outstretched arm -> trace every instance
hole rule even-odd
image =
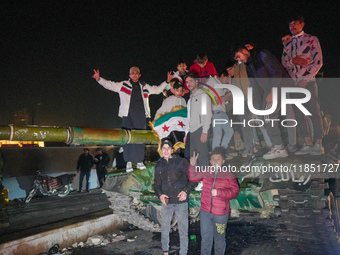
[[[93,78],[102,86],[106,89],[116,92],[119,92],[122,86],[123,82],[116,83],[116,82],[106,80],[100,76],[98,68],[96,71],[94,68],[94,75],[91,77]]]

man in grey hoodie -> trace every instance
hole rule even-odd
[[[192,156],[194,151],[199,154],[198,165],[203,166],[209,166],[209,161],[208,142],[207,144],[208,136],[208,129],[209,131],[212,116],[211,101],[209,97],[203,90],[199,89],[198,82],[195,75],[191,73],[188,73],[186,80],[189,89],[191,93],[190,98],[187,104],[188,113],[189,125],[186,130],[186,135],[184,139],[185,145],[185,156],[188,160]]]

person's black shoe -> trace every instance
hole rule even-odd
[[[256,158],[255,155],[247,155],[247,158],[246,156],[244,163],[243,161],[243,166],[250,166],[251,164],[255,159]]]

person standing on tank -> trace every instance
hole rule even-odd
[[[129,130],[146,130],[146,118],[151,118],[149,103],[149,95],[162,93],[168,83],[164,82],[160,85],[150,85],[140,80],[141,75],[139,67],[134,66],[130,68],[129,75],[130,79],[120,82],[109,81],[99,76],[99,70],[94,70],[94,74],[92,77],[102,86],[107,89],[118,93],[120,97],[119,117],[122,117],[122,128]],[[146,168],[143,162],[144,158],[145,146],[144,144],[128,144],[123,146],[124,152],[123,151],[124,160],[127,162],[126,167],[126,172],[133,172],[132,162],[137,162],[137,169],[146,169]]]

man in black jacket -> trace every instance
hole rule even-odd
[[[169,241],[170,225],[174,211],[178,221],[178,227],[180,239],[180,255],[187,254],[188,246],[188,198],[191,191],[197,184],[188,180],[188,169],[189,163],[187,159],[181,157],[176,154],[172,155],[173,151],[173,146],[170,140],[164,138],[161,145],[161,151],[163,158],[159,161],[155,167],[154,185],[153,186],[156,194],[160,199],[162,203],[162,216],[161,233],[162,249],[165,255],[167,255],[169,251]]]
[[[264,110],[272,108],[273,98],[273,88],[277,88],[279,92],[282,87],[291,87],[295,85],[293,81],[277,59],[272,54],[266,50],[253,48],[250,52],[243,44],[239,44],[234,47],[233,52],[236,61],[245,63],[246,65],[247,74],[253,89],[253,102],[256,109]],[[278,119],[280,108],[280,99],[278,95],[278,102],[276,110],[268,116],[264,116],[264,126],[273,145],[269,152],[262,156],[265,159],[272,159],[282,157],[287,157],[288,153],[283,144],[277,121],[266,121],[266,119],[271,120]]]
[[[84,153],[79,156],[77,163],[77,173],[81,172],[80,173],[79,180],[79,191],[77,192],[81,192],[82,190],[82,185],[84,176],[86,176],[86,192],[89,192],[89,182],[91,169],[93,165],[94,164],[92,155],[89,154],[89,150],[88,148],[84,148]]]
[[[110,161],[110,158],[107,153],[103,152],[102,148],[98,148],[97,147],[96,152],[97,153],[94,159],[96,166],[97,175],[100,186],[100,188],[102,187],[105,181],[107,172],[107,168]]]

